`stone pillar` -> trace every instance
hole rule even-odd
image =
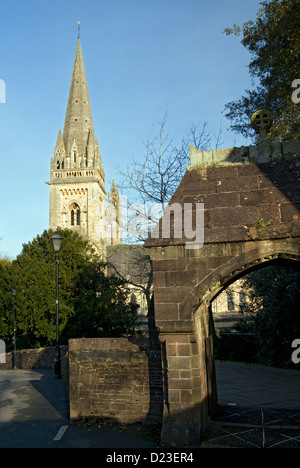
[[[200,444],[202,435],[205,430],[209,417],[215,410],[217,398],[213,351],[213,339],[211,322],[207,304],[203,303],[194,315],[194,328],[181,334],[175,331],[180,327],[173,322],[174,331],[168,330],[168,334],[161,329],[160,338],[162,345],[163,378],[164,390],[164,403],[163,422],[161,436],[161,444],[167,446],[178,446],[183,445],[194,446]]]
[[[193,375],[193,343],[191,343],[191,337],[193,341],[193,335],[187,334],[168,334],[160,334],[162,346],[163,376],[164,390],[164,405],[163,422],[161,436],[161,444],[166,446],[190,445],[198,444],[200,439],[199,414],[199,409],[195,408],[194,401],[192,373]]]
[[[197,345],[197,350],[199,358],[198,365],[195,369],[195,376],[198,375],[194,382],[195,390],[195,398],[202,405],[201,420],[201,425],[206,426],[209,417],[213,416],[216,409],[217,401],[217,390],[214,357],[213,341],[214,327],[213,320],[210,309],[210,303],[203,302],[197,310],[194,316],[195,330],[195,338]]]

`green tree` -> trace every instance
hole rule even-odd
[[[93,336],[118,336],[131,333],[135,322],[135,306],[130,305],[128,299],[128,291],[121,280],[113,277],[108,279],[104,274],[105,266],[88,242],[84,240],[76,233],[70,230],[60,230],[63,240],[62,249],[59,255],[59,323],[60,343],[66,343],[67,339],[72,337]],[[55,259],[51,239],[54,231],[49,230],[38,236],[31,242],[24,244],[21,254],[10,264],[0,264],[0,338],[5,340],[8,350],[11,346],[13,331],[13,314],[11,288],[13,284],[17,287],[16,307],[17,327],[17,348],[45,346],[54,344],[56,337],[56,302]]]
[[[273,0],[262,2],[255,21],[247,21],[241,26],[235,25],[231,28],[226,28],[224,32],[228,35],[233,34],[237,36],[242,35],[241,43],[250,53],[252,57],[248,67],[254,86],[253,90],[245,90],[246,94],[238,100],[225,104],[226,116],[231,122],[231,129],[247,137],[254,137],[255,133],[250,124],[250,117],[257,109],[265,109],[271,112],[274,121],[273,126],[269,134],[270,140],[294,140],[300,138],[300,128],[299,124],[300,106],[292,101],[292,94],[294,90],[291,83],[300,78],[299,71],[300,39],[299,35],[300,25],[300,0]]]
[[[0,327],[0,334],[6,337],[6,340],[11,341],[8,335],[12,335],[13,330],[12,319],[12,303],[10,290],[13,283],[17,287],[16,308],[18,347],[32,347],[49,345],[54,343],[56,335],[55,272],[55,259],[51,239],[54,232],[49,230],[38,236],[30,242],[23,245],[22,251],[10,265],[2,268],[0,272],[1,276],[0,284],[2,297],[0,313],[1,318]],[[74,312],[74,307],[73,303],[75,287],[80,271],[84,269],[87,261],[93,253],[88,243],[80,238],[77,234],[69,230],[60,230],[64,238],[62,250],[60,254],[59,273],[59,302],[60,306],[59,327],[61,333]]]
[[[253,317],[250,321],[242,322],[236,325],[235,329],[240,332],[247,332],[256,333],[256,338],[257,358],[259,362],[268,365],[279,367],[294,367],[291,361],[292,348],[291,347],[293,340],[300,337],[300,316],[299,312],[300,294],[300,271],[293,268],[284,266],[273,265],[262,269],[247,275],[245,288],[250,296],[248,301],[244,306],[243,312],[248,314]]]
[[[12,297],[11,290],[12,284],[9,268],[10,264],[5,262],[5,263],[0,262],[0,292],[1,290],[0,299],[0,339],[3,339],[5,341],[8,351],[12,346],[13,324],[13,312]]]
[[[64,333],[68,337],[107,337],[109,336],[118,337],[126,335],[132,335],[136,321],[136,310],[137,306],[129,302],[129,290],[123,280],[114,276],[106,276],[104,270],[105,265],[98,261],[92,261],[87,264],[84,270],[81,271],[78,278],[74,303],[75,311]]]

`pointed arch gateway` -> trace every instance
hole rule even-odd
[[[196,203],[204,203],[204,242],[201,248],[190,249],[185,246],[190,240],[183,230],[181,239],[171,231],[168,240],[163,235],[150,237],[144,245],[153,263],[153,280],[155,320],[163,355],[164,369],[164,396],[165,400],[161,438],[162,444],[199,444],[208,422],[216,407],[217,399],[216,379],[214,368],[213,335],[214,329],[210,305],[213,299],[226,287],[249,272],[275,262],[290,262],[300,265],[300,200],[299,196],[300,176],[300,142],[271,143],[264,139],[256,146],[202,152],[190,147],[191,163],[169,204],[180,204],[184,214],[185,206],[192,205],[191,216],[196,221]],[[158,228],[162,232],[163,223],[161,219]]]
[[[166,398],[161,438],[166,442],[182,440],[184,425],[186,430],[185,441],[193,444],[200,441],[209,419],[215,412],[218,400],[213,345],[214,327],[211,304],[217,295],[238,279],[253,271],[275,263],[293,265],[300,268],[300,239],[274,239],[269,241],[258,241],[226,245],[226,255],[218,257],[220,246],[204,246],[202,251],[190,258],[183,249],[177,248],[177,256],[171,246],[160,250],[163,258],[159,261],[155,254],[152,257],[154,264],[154,279],[159,278],[161,287],[163,275],[165,288],[160,287],[154,288],[154,300],[156,304],[155,317],[166,368],[165,390]],[[202,279],[193,281],[197,277]]]

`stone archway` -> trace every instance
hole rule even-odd
[[[182,314],[188,314],[187,309],[191,312],[196,310],[203,302],[210,302],[214,296],[218,295],[222,290],[241,277],[254,270],[262,267],[267,263],[278,260],[284,262],[292,262],[290,261],[300,262],[300,242],[277,241],[260,243],[252,249],[236,257],[232,258],[219,267],[214,270],[210,273],[199,283],[195,287],[186,297],[179,307]]]
[[[191,165],[184,176],[169,205],[181,205],[183,219],[186,205],[191,211],[191,217],[195,219],[196,205],[204,202],[204,243],[197,248],[187,248],[187,237],[183,228],[180,238],[171,218],[170,225],[174,227],[173,236],[171,230],[169,238],[165,238],[159,225],[154,237],[150,237],[144,245],[153,263],[155,319],[163,352],[164,397],[165,401],[162,431],[162,444],[199,444],[210,415],[213,411],[216,400],[212,339],[212,327],[209,311],[209,303],[215,295],[235,279],[271,260],[287,258],[300,261],[300,197],[299,193],[300,179],[300,142],[271,144],[265,141],[256,147],[237,148],[200,153],[191,148]]]
[[[211,303],[215,296],[232,283],[246,274],[275,262],[292,263],[300,264],[300,242],[274,242],[262,244],[257,247],[230,259],[210,273],[192,289],[178,306],[178,313],[186,319],[180,320],[166,320],[167,303],[159,311],[164,312],[156,315],[156,322],[163,351],[165,395],[164,421],[162,431],[162,440],[165,444],[180,443],[184,442],[190,444],[199,443],[204,432],[209,418],[214,414],[217,402],[217,391],[213,349],[213,340],[214,328],[211,310]],[[173,315],[171,307],[168,312]]]

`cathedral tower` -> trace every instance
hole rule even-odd
[[[67,228],[77,231],[82,237],[92,242],[100,252],[105,250],[106,238],[105,175],[101,160],[98,141],[95,136],[88,90],[82,52],[80,38],[78,38],[77,46],[63,132],[59,129],[55,150],[51,158],[50,171],[50,208],[49,225],[50,229]]]

